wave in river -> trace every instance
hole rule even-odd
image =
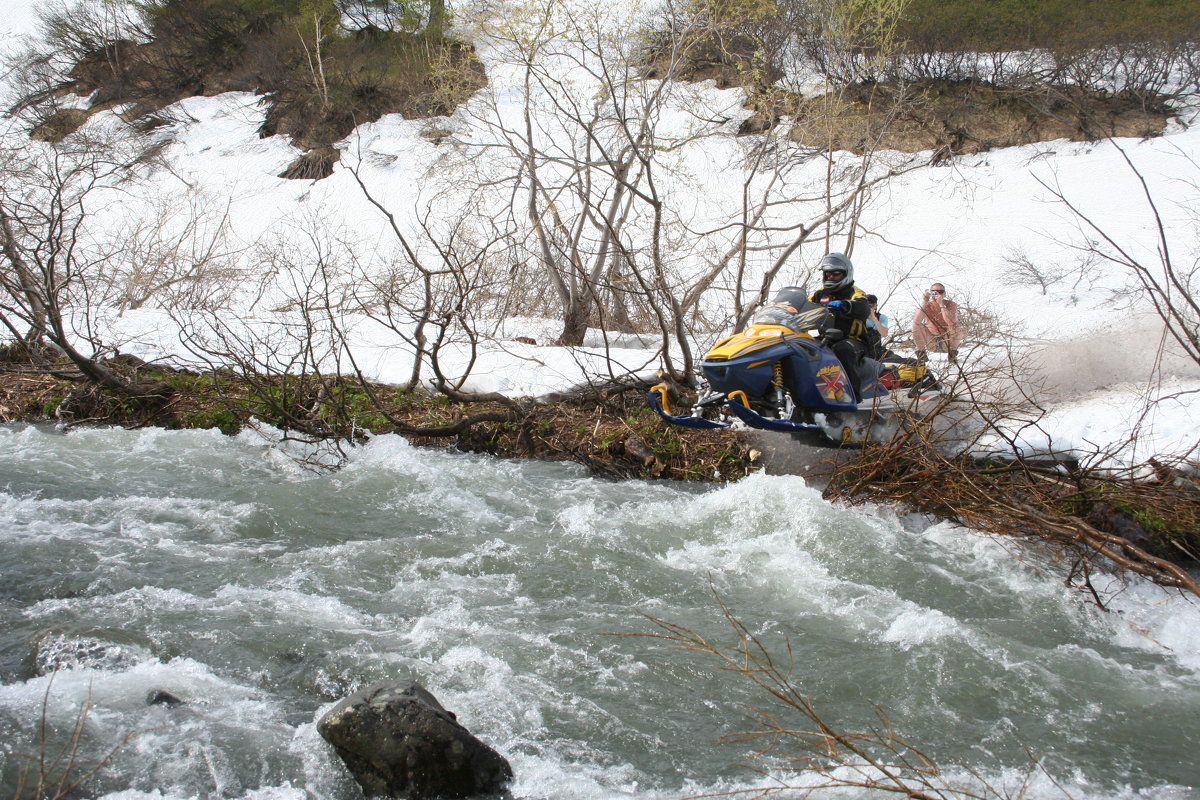
[[[999,784],[1018,785],[1035,752],[1047,771],[1033,775],[1031,797],[1058,797],[1057,780],[1087,798],[1194,797],[1200,741],[1200,606],[1142,583],[1101,585],[1115,610],[1103,614],[1027,553],[1019,559],[991,539],[882,508],[835,508],[797,477],[756,475],[724,487],[597,480],[571,465],[514,462],[413,448],[400,437],[382,436],[355,450],[345,469],[323,474],[301,467],[282,443],[254,433],[82,430],[0,427],[0,740],[34,750],[43,706],[53,737],[66,737],[86,703],[84,750],[96,757],[131,733],[95,779],[91,794],[118,797],[350,798],[358,791],[315,731],[315,720],[344,694],[375,680],[415,677],[514,764],[517,797],[663,798],[747,788],[764,779],[747,764],[748,748],[717,740],[746,726],[741,708],[767,702],[746,681],[700,656],[649,637],[656,617],[731,643],[715,595],[782,659],[791,646],[796,680],[831,724],[850,731],[876,725],[876,703],[900,733],[957,776],[973,771]],[[146,704],[156,689],[185,701],[180,705]],[[757,763],[780,778],[781,760]]]

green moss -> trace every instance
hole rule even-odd
[[[390,423],[386,417],[378,413],[364,413],[354,416],[353,421],[358,428],[375,433],[383,432],[390,427]]]
[[[647,447],[661,460],[666,461],[682,458],[684,454],[683,440],[680,430],[665,424],[654,412],[648,409],[640,409],[624,419],[625,424],[646,443]]]
[[[1125,500],[1110,499],[1112,506],[1138,525],[1149,534],[1162,534],[1168,531],[1170,525],[1166,518],[1155,509]]]
[[[612,447],[622,435],[623,431],[616,429],[609,429],[598,434],[596,438],[596,443],[599,448],[606,451],[611,449]]]
[[[237,433],[242,427],[241,423],[233,413],[227,408],[221,406],[198,412],[184,420],[185,427],[204,429],[218,428],[223,433],[229,435]]]
[[[387,401],[401,411],[405,411],[413,409],[435,407],[442,408],[450,406],[450,399],[443,394],[435,394],[421,390],[409,390],[397,389]]]

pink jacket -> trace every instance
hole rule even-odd
[[[918,309],[913,319],[912,330],[914,344],[917,350],[925,351],[929,350],[942,351],[959,349],[962,339],[958,316],[958,305],[940,295],[939,297],[925,300]]]

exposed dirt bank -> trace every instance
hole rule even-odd
[[[0,421],[81,425],[158,426],[168,428],[218,428],[228,434],[261,421],[301,438],[362,438],[369,434],[400,433],[419,446],[456,449],[499,456],[572,461],[586,465],[598,476],[618,478],[657,478],[702,481],[734,480],[757,468],[762,446],[727,431],[684,431],[665,425],[647,408],[639,386],[550,401],[456,401],[440,395],[324,378],[292,378],[248,379],[222,375],[154,371],[145,373],[157,391],[140,397],[126,396],[15,364],[0,364]]]

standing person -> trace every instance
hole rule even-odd
[[[887,351],[882,342],[889,334],[889,317],[878,309],[878,297],[870,293],[866,297],[870,307],[869,315],[865,322],[867,329],[868,356],[877,360],[882,360]]]
[[[958,305],[946,297],[945,285],[935,282],[924,295],[924,299],[914,316],[912,328],[914,344],[918,361],[923,364],[926,360],[928,351],[947,352],[949,363],[957,363],[958,350],[961,344],[961,333],[958,316]]]

